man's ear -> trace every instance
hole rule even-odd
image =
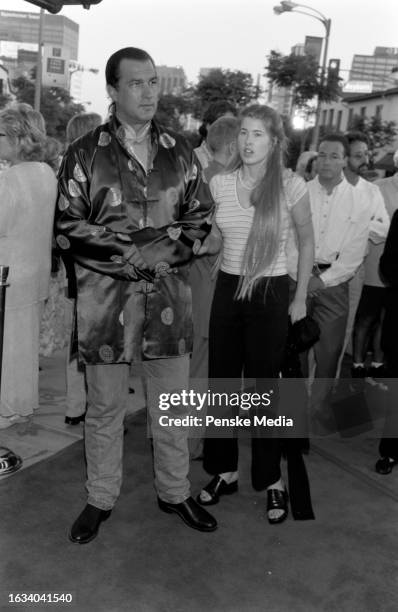
[[[113,102],[116,102],[117,100],[117,90],[111,85],[107,84],[106,86],[106,90],[109,96]]]

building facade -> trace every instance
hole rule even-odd
[[[341,97],[338,101],[328,104],[323,104],[321,110],[320,121],[320,125],[327,129],[334,131],[345,132],[350,129],[351,122],[354,116],[360,116],[364,118],[369,118],[376,117],[383,121],[394,121],[398,129],[398,87],[394,87],[380,92],[374,92],[367,94],[352,94]],[[398,149],[398,136],[396,136],[393,143],[384,151],[380,151],[380,155],[385,152]]]
[[[170,94],[177,95],[181,94],[184,89],[185,89],[187,81],[184,70],[181,66],[173,67],[163,66],[156,66],[156,69],[159,80],[160,95]]]
[[[33,68],[37,68],[40,14],[36,13],[0,10],[0,58],[4,66],[8,69],[11,81],[20,76],[31,78]],[[70,90],[70,62],[76,61],[78,57],[79,25],[63,15],[54,15],[43,13],[43,19],[42,48],[43,68],[43,84],[49,86],[57,86]]]
[[[372,83],[372,91],[381,91],[392,87],[393,83],[392,71],[398,68],[398,48],[382,47],[376,47],[373,55],[354,55],[349,76],[350,81],[366,81]]]

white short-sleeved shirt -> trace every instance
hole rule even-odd
[[[221,270],[229,274],[240,275],[246,245],[253,221],[255,211],[254,207],[244,208],[240,204],[237,193],[237,186],[238,170],[228,174],[221,174],[214,176],[210,182],[210,188],[217,207],[215,221],[222,234],[223,244]],[[290,171],[286,171],[283,178],[284,190],[284,196],[281,202],[282,209],[281,226],[281,234],[279,250],[274,262],[263,271],[263,276],[279,276],[287,274],[286,242],[292,227],[292,223],[290,211],[307,192],[306,185],[303,179]]]

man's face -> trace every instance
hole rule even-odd
[[[350,146],[350,153],[347,159],[347,166],[353,173],[361,176],[365,173],[368,168],[369,160],[369,153],[367,144],[363,142],[359,141],[354,141]]]
[[[319,178],[326,180],[337,180],[341,175],[343,169],[346,165],[346,160],[347,160],[344,147],[342,143],[337,141],[325,141],[320,144],[317,159],[317,169]]]
[[[151,120],[156,112],[158,100],[158,81],[155,68],[150,60],[140,61],[124,58],[120,61],[119,72],[119,81],[115,87],[108,85],[107,88],[109,94],[116,105],[116,111],[120,119],[133,126],[139,126],[144,124]]]

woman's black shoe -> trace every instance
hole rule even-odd
[[[288,512],[288,494],[286,490],[283,491],[278,489],[267,489],[267,506],[268,520],[270,524],[275,524],[283,522],[287,518]],[[273,510],[283,510],[282,514],[276,518],[271,518],[268,513]]]
[[[83,413],[83,414],[77,417],[70,417],[66,416],[65,419],[65,424],[70,425],[77,425],[85,420],[85,413]]]
[[[387,475],[391,473],[393,468],[396,464],[398,462],[394,459],[389,457],[383,457],[376,462],[375,468],[376,472],[383,475]]]
[[[200,493],[195,500],[200,504],[204,506],[218,504],[220,495],[228,495],[233,493],[238,490],[238,482],[237,480],[229,484],[226,483],[221,476],[217,475],[210,481],[208,485],[201,490],[204,491],[209,495],[211,499],[207,501],[202,500]]]

